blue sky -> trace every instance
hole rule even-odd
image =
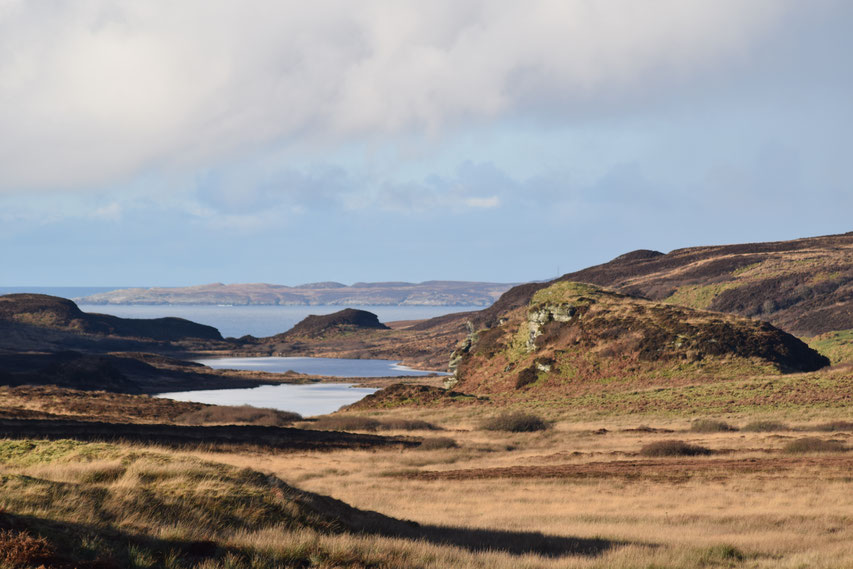
[[[643,0],[528,2],[454,0],[445,2],[340,1],[296,2],[51,2],[0,0],[0,285],[186,285],[210,282],[302,282],[454,279],[514,282],[540,279],[599,263],[638,247],[666,251],[685,246],[785,239],[853,230],[853,92],[853,3],[833,0]]]

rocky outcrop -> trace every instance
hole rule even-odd
[[[828,365],[828,360],[798,339],[764,322],[736,316],[697,310],[655,302],[582,283],[560,282],[535,292],[528,304],[503,315],[496,326],[480,330],[461,343],[454,354],[456,372],[450,385],[467,393],[491,393],[533,389],[551,391],[597,385],[642,383],[672,376],[674,380],[726,377],[739,374],[765,374],[812,371]]]

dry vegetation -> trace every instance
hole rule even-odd
[[[358,429],[382,424],[388,433],[422,436],[425,443],[414,449],[277,452],[183,450],[73,441],[0,441],[0,541],[8,558],[0,557],[1,567],[234,567],[519,568],[846,567],[853,563],[853,536],[848,522],[853,514],[853,452],[849,451],[853,427],[846,412],[829,409],[770,414],[741,413],[690,420],[669,415],[612,416],[591,421],[552,414],[542,431],[483,430],[483,422],[521,413],[500,415],[491,406],[447,406],[443,408],[404,408],[347,414],[317,421]],[[525,410],[526,419],[542,417]]]
[[[68,441],[0,440],[0,568],[140,567],[189,569],[290,567],[403,568],[619,568],[624,569],[853,567],[853,416],[850,411],[853,376],[849,367],[838,367],[813,373],[720,378],[714,382],[669,380],[633,388],[540,401],[520,397],[514,402],[447,394],[436,389],[404,385],[340,414],[294,422],[296,428],[325,430],[320,436],[356,436],[332,431],[364,431],[421,440],[421,444],[317,450],[315,446],[277,450],[262,441],[251,447],[182,444],[173,449],[142,444]],[[101,415],[144,423],[146,411],[162,422],[187,422],[190,417],[211,425],[273,420],[270,412],[171,403],[146,397],[35,388],[0,389],[0,405],[6,412],[92,420]],[[527,425],[547,425],[542,431],[519,427]]]
[[[853,436],[849,431],[821,431],[832,419],[841,420],[844,415],[796,413],[777,418],[745,414],[708,419],[727,423],[732,429],[696,433],[688,420],[654,416],[640,418],[614,417],[593,422],[555,420],[548,431],[518,433],[481,430],[482,421],[492,416],[490,410],[448,408],[428,412],[456,441],[457,447],[399,453],[347,451],[331,454],[304,453],[297,456],[251,458],[253,466],[304,489],[333,496],[354,506],[424,523],[503,531],[532,532],[578,539],[603,539],[611,545],[594,555],[563,555],[555,558],[494,554],[491,562],[497,567],[783,567],[848,567],[853,561],[849,520],[853,513],[853,453],[842,448]],[[373,418],[384,420],[390,417],[422,418],[424,410],[394,410],[374,413]],[[807,435],[825,443],[795,453],[789,447]],[[785,424],[782,431],[746,430],[742,427],[756,422]],[[250,463],[241,455],[218,455],[218,459],[241,467]],[[465,556],[448,566],[481,566]],[[648,453],[647,448],[676,448],[690,452]]]

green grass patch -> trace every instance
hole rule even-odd
[[[802,338],[809,346],[830,359],[830,362],[834,365],[845,363],[853,363],[853,329],[847,330],[829,332],[810,338]]]
[[[676,292],[663,300],[664,303],[704,310],[708,309],[716,297],[724,291],[736,288],[741,285],[736,282],[727,282],[708,285],[691,285],[679,287]]]
[[[593,285],[582,283],[567,281],[556,283],[535,293],[532,298],[530,304],[532,306],[544,304],[559,304],[569,302],[576,302],[579,297],[598,297],[601,293],[601,289]]]
[[[106,443],[88,443],[79,441],[62,439],[53,441],[41,440],[0,440],[0,464],[19,466],[27,466],[64,460],[87,461],[116,455],[119,447],[115,445]]]

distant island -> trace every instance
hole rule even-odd
[[[488,306],[514,285],[510,283],[495,283],[456,281],[428,281],[420,283],[396,282],[358,283],[347,285],[336,282],[324,282],[304,284],[293,287],[273,284],[228,284],[218,283],[185,287],[126,288],[75,298],[80,304],[111,305],[148,305],[171,304],[220,305],[319,305],[426,306]]]

